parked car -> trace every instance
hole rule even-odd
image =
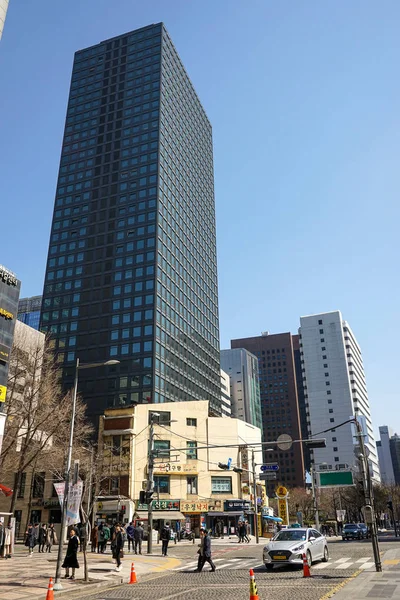
[[[321,560],[326,563],[329,558],[329,552],[326,538],[319,532],[315,529],[307,528],[288,528],[277,533],[263,549],[263,561],[267,570],[271,570],[274,565],[293,565],[302,566],[303,562],[303,554],[305,552],[309,566],[316,560]]]
[[[345,524],[342,531],[342,538],[344,541],[348,541],[352,539],[362,539],[364,536],[363,530],[360,528],[358,524],[353,523],[351,524]]]

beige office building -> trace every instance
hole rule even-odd
[[[256,465],[262,464],[261,445],[255,446],[253,451],[251,444],[261,443],[261,432],[259,428],[234,418],[209,417],[209,401],[196,401],[133,406],[106,410],[100,422],[99,449],[103,457],[102,472],[103,477],[97,509],[97,519],[138,520],[147,522],[147,506],[139,503],[140,491],[146,489],[148,476],[150,419],[153,412],[155,453],[153,511],[155,525],[159,526],[168,519],[177,530],[185,527],[197,533],[201,526],[215,528],[217,522],[225,527],[225,534],[231,531],[242,517],[254,522],[253,477],[246,469],[252,471],[252,451]],[[267,502],[264,487],[256,476],[259,507]],[[243,473],[219,469],[218,463],[228,464],[230,458],[232,466],[243,468]]]

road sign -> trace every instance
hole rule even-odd
[[[259,474],[259,479],[263,481],[270,480],[276,480],[277,476],[276,473],[272,472],[267,472]]]
[[[352,471],[339,470],[337,471],[320,471],[316,473],[319,479],[319,487],[341,487],[350,486],[354,485],[353,479],[353,475]]]
[[[272,471],[272,472],[280,470],[279,469],[279,465],[276,463],[265,463],[267,464],[263,464],[260,468],[261,471],[264,472]]]

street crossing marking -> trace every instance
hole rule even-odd
[[[375,566],[375,563],[373,562],[365,562],[359,566],[359,570],[360,569],[362,570],[371,568]]]
[[[240,568],[241,569],[254,568],[264,566],[260,563],[256,563],[258,562],[253,559],[248,559],[234,558],[230,559],[224,558],[213,559],[217,569],[223,569],[227,568],[236,569]],[[175,568],[174,571],[184,571],[192,569],[197,567],[198,561],[194,561],[186,564],[186,565]]]
[[[351,559],[350,557],[344,557],[343,559],[343,557],[335,561],[337,563],[346,563],[352,560]]]
[[[355,562],[360,563],[366,562],[371,560],[371,557],[366,557],[359,559]]]
[[[312,567],[314,569],[323,569],[328,567],[329,565],[330,567],[330,563],[328,562],[325,563],[321,562]]]

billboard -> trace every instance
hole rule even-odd
[[[5,267],[0,264],[0,375],[1,397],[4,396],[7,385],[8,367],[13,340],[15,326],[15,322],[17,318],[18,306],[21,283],[13,273]],[[0,411],[2,410],[0,403]]]

